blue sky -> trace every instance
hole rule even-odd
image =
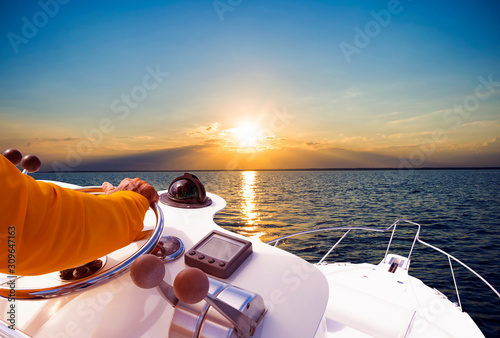
[[[349,167],[499,166],[500,137],[500,26],[497,19],[500,7],[496,1],[463,2],[385,1],[110,1],[4,1],[0,6],[0,146],[37,154],[42,158],[44,170],[203,169]]]

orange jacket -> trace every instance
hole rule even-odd
[[[0,273],[15,275],[37,275],[61,270],[84,264],[129,244],[142,230],[144,217],[149,205],[148,200],[140,194],[129,191],[122,191],[107,195],[92,195],[60,187],[54,184],[38,181],[24,174],[2,155],[0,155]]]

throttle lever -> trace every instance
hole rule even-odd
[[[132,263],[130,268],[131,278],[135,285],[141,288],[148,289],[156,287],[162,296],[174,307],[177,305],[179,299],[176,297],[172,286],[164,281],[163,280],[165,273],[165,267],[162,261],[158,257],[151,254],[147,254],[139,257]]]
[[[204,299],[210,305],[230,322],[235,328],[238,337],[249,337],[254,335],[258,323],[251,318],[237,309],[208,293],[210,284],[207,275],[199,269],[195,268],[187,268],[181,271],[176,277],[172,286],[164,281],[165,267],[163,262],[156,256],[148,254],[140,257],[133,262],[131,266],[131,277],[133,282],[139,287],[148,289],[156,286],[161,295],[172,305],[176,306],[179,300],[187,304],[192,304],[197,303]]]
[[[23,174],[29,173],[33,173],[39,170],[41,166],[41,160],[36,156],[31,154],[23,157],[20,151],[16,149],[8,149],[1,154],[10,161],[16,166],[20,163],[23,170]]]

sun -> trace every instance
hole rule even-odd
[[[231,131],[234,135],[235,138],[238,142],[239,147],[245,149],[256,148],[259,144],[261,135],[260,134],[260,129],[258,123],[249,121],[240,121],[237,127],[231,129]]]

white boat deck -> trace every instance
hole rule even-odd
[[[337,263],[317,266],[325,275],[329,283],[330,298],[325,315],[326,319],[326,337],[333,337],[484,337],[468,314],[452,303],[441,293],[424,285],[420,280],[408,275],[406,269],[398,268],[394,273],[388,272],[390,265],[382,263],[378,265],[366,264]]]

